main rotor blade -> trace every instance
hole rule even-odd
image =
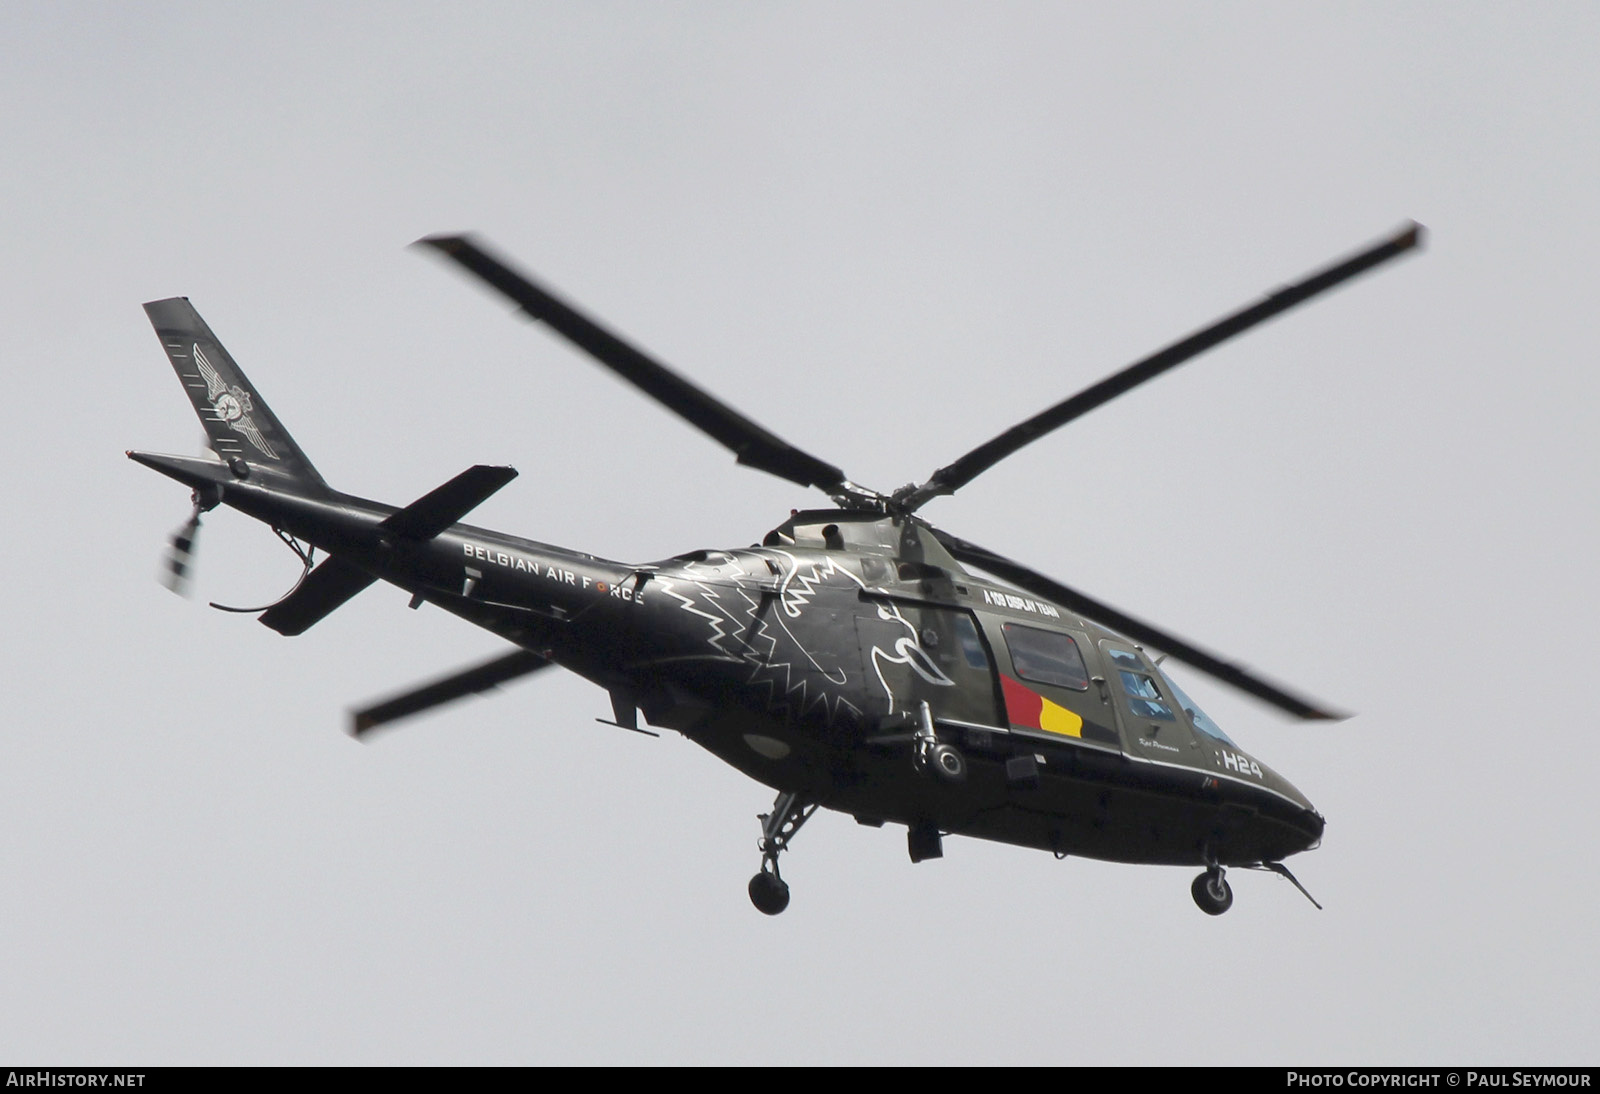
[[[740,462],[804,486],[816,486],[833,494],[848,485],[842,470],[794,447],[590,319],[496,257],[469,236],[438,236],[425,237],[417,242],[435,248],[518,305],[531,318],[542,321],[607,368],[732,451]]]
[[[521,649],[447,676],[352,713],[351,734],[359,739],[375,728],[472,694],[484,692],[518,677],[551,667],[554,663],[531,651]]]
[[[1135,640],[1163,650],[1171,656],[1299,718],[1319,720],[1341,720],[1349,716],[1314,703],[1155,626],[1135,618],[978,545],[935,529],[934,534],[955,558],[978,567],[1035,594],[1072,609]]]
[[[913,511],[933,498],[954,492],[983,472],[1036,439],[1085,414],[1137,386],[1172,369],[1224,341],[1421,244],[1424,228],[1412,221],[1398,233],[1342,261],[1269,294],[1266,298],[1190,335],[1100,381],[1010,429],[935,472],[929,480],[900,499],[907,511]]]

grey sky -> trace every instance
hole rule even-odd
[[[1596,1062],[1595,806],[1596,512],[1597,10],[1591,5],[520,4],[276,6],[15,4],[0,9],[0,278],[8,367],[0,444],[8,505],[5,759],[0,781],[0,1058],[44,1063],[709,1062]],[[482,523],[624,560],[747,543],[814,496],[750,471],[407,242],[467,227],[772,429],[883,490],[915,478],[1100,375],[1415,217],[1431,229],[1430,247],[1087,417],[926,510],[928,517],[1359,714],[1336,727],[1296,725],[1190,675],[1183,681],[1232,736],[1295,781],[1330,819],[1324,847],[1292,863],[1325,912],[1273,877],[1235,874],[1235,909],[1211,921],[1189,902],[1190,871],[1099,864],[956,840],[940,862],[910,865],[902,833],[819,816],[784,859],[793,906],[769,921],[743,895],[769,793],[679,738],[652,741],[595,725],[606,697],[575,677],[538,678],[358,746],[341,732],[346,706],[496,651],[494,638],[377,588],[295,641],[203,603],[270,601],[294,579],[296,564],[265,530],[220,512],[201,531],[196,601],[176,599],[154,582],[165,538],[188,513],[182,489],[121,458],[126,447],[196,452],[201,434],[138,304],[188,294],[334,486],[406,502],[474,462],[512,462],[523,476],[478,511]]]

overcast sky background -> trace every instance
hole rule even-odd
[[[6,709],[0,807],[0,1058],[17,1063],[1597,1063],[1596,632],[1600,11],[1592,5],[746,4],[238,5],[11,3],[0,9],[0,316],[8,345],[3,418]],[[522,473],[474,521],[628,562],[749,542],[815,495],[751,471],[408,241],[468,228],[773,430],[882,490],[916,478],[1107,372],[1413,219],[1431,229],[1428,247],[1095,412],[924,511],[932,519],[1351,711],[1348,723],[1304,726],[1188,674],[1184,683],[1239,742],[1292,779],[1329,818],[1324,847],[1291,863],[1325,912],[1270,875],[1234,872],[1235,908],[1212,920],[1190,902],[1191,870],[1110,865],[952,839],[943,860],[912,866],[902,832],[819,815],[783,859],[794,902],[777,920],[755,913],[744,893],[769,792],[676,736],[653,740],[596,725],[606,695],[570,675],[526,681],[358,745],[342,733],[346,707],[497,652],[493,637],[378,587],[294,641],[203,604],[271,601],[298,569],[266,529],[221,510],[202,529],[194,601],[155,582],[165,539],[189,512],[184,490],[123,458],[125,448],[196,453],[201,431],[138,305],[187,294],[334,486],[403,504],[475,462],[515,464]]]

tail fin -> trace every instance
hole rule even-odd
[[[319,492],[332,493],[323,479],[251,384],[186,297],[177,297],[145,304],[145,310],[208,435],[211,447],[224,462],[242,460],[253,468],[271,470]]]

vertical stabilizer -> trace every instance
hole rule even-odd
[[[332,492],[306,457],[186,297],[177,297],[145,304],[145,310],[208,435],[210,446],[225,463],[242,460],[252,468],[272,471],[320,492]]]

